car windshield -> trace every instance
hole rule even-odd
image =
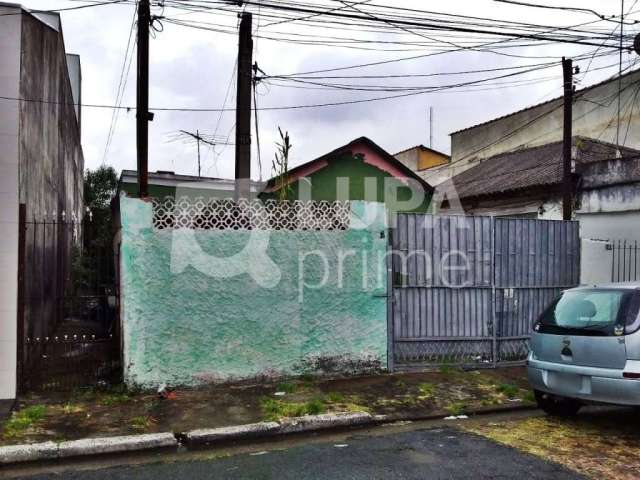
[[[566,292],[544,312],[540,320],[541,325],[554,326],[571,329],[596,329],[616,324],[621,318],[621,313],[625,310],[632,293],[624,290],[613,290],[596,289],[592,290],[579,290]]]

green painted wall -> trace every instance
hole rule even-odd
[[[389,174],[372,165],[365,163],[361,157],[348,154],[330,161],[329,165],[311,174],[307,178],[311,180],[311,199],[333,201],[337,199],[337,178],[348,178],[349,192],[349,200],[372,200],[365,197],[365,178],[374,178],[376,182],[375,201],[386,203],[390,211],[395,212],[400,210],[407,211],[395,205],[392,205],[390,201],[389,187],[393,188],[397,187],[397,199],[402,202],[408,202],[414,193],[411,188]],[[419,206],[408,210],[416,212],[428,212],[430,203],[430,194],[425,194],[424,199]],[[299,181],[292,182],[289,198],[294,199],[299,198]],[[261,194],[261,198],[276,198],[277,193]]]
[[[242,251],[253,232],[234,231],[154,230],[151,225],[152,210],[149,202],[123,196],[120,200],[122,225],[121,258],[121,288],[123,307],[123,333],[126,383],[151,388],[163,382],[173,385],[196,385],[202,383],[310,373],[357,373],[386,367],[386,276],[383,259],[386,251],[384,207],[379,203],[352,202],[351,228],[345,231],[270,231],[261,233],[260,240],[265,242],[268,261],[259,254],[245,257],[247,264],[227,262],[220,265],[214,257],[226,257]],[[306,255],[302,270],[306,285],[314,285],[324,278],[324,264],[312,251],[323,252],[329,265],[327,283],[321,288],[300,287],[300,257]],[[248,273],[231,275],[237,266],[250,268],[268,280],[259,283]],[[339,286],[340,252],[353,252],[343,260],[343,286]],[[362,218],[374,219],[364,228],[358,228]],[[216,278],[226,271],[230,276]],[[271,282],[270,288],[261,285]]]

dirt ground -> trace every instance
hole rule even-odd
[[[277,383],[258,385],[217,386],[169,392],[162,397],[155,392],[128,391],[123,386],[101,389],[80,389],[75,391],[28,395],[19,402],[19,407],[5,423],[0,425],[0,444],[11,444],[166,431],[181,432],[197,428],[213,428],[309,414],[362,411],[395,416],[442,414],[459,415],[494,406],[532,402],[532,395],[528,388],[524,368],[465,371],[450,367],[427,372],[323,380],[303,377]]]
[[[474,424],[462,425],[465,429],[526,452],[563,465],[575,471],[594,479],[605,479],[630,480],[640,478],[640,417],[637,410],[628,408],[599,408],[589,407],[573,418],[557,418],[546,416],[498,423]]]

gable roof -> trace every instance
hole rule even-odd
[[[430,152],[449,159],[451,158],[450,155],[449,155],[426,146],[422,144],[420,144],[415,146],[407,148],[394,154],[394,156],[400,155],[411,150],[418,149]]]
[[[288,171],[288,179],[289,183],[323,168],[327,166],[328,162],[335,160],[346,154],[353,154],[353,150],[357,148],[358,145],[362,145],[372,150],[384,160],[390,166],[401,173],[403,178],[410,178],[416,181],[428,192],[433,191],[433,187],[409,168],[381,147],[367,137],[362,136],[315,159],[293,168]],[[274,177],[267,181],[267,190],[273,189],[277,177]]]
[[[479,164],[453,177],[454,186],[460,199],[482,196],[507,193],[529,188],[557,185],[562,182],[563,173],[562,140],[540,146],[502,153],[484,160]],[[583,165],[602,160],[612,159],[616,157],[617,145],[586,137],[575,136],[572,140],[572,156],[578,165]],[[640,151],[620,146],[621,156],[626,157],[640,156]]]
[[[449,134],[451,136],[497,121],[516,115],[528,110],[563,100],[563,96],[559,96],[552,99],[525,107],[516,111],[505,114],[486,121],[481,122],[455,131]],[[610,82],[616,81],[617,82],[619,78],[623,78],[640,72],[640,69],[636,69],[619,76],[617,75],[613,77],[581,89],[574,91],[574,99],[577,94],[581,94]]]

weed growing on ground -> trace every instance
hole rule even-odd
[[[426,400],[430,399],[434,397],[436,392],[436,385],[432,383],[420,383],[418,387],[419,394],[418,399],[422,400]]]
[[[68,402],[62,408],[63,413],[68,415],[70,414],[74,414],[81,413],[85,411],[84,407],[81,405]]]
[[[326,411],[326,405],[323,399],[317,398],[304,402],[288,402],[283,400],[268,398],[262,398],[261,405],[265,420],[272,421],[276,421],[282,418],[309,415],[317,415]]]
[[[536,402],[535,396],[533,391],[528,391],[524,394],[523,399],[524,401],[534,403]]]
[[[458,368],[451,365],[446,364],[439,366],[439,372],[444,375],[453,375],[462,371]]]
[[[496,389],[499,393],[504,394],[507,398],[511,399],[516,398],[520,390],[518,386],[511,384],[505,383],[501,383],[503,384],[498,385]]]
[[[294,393],[296,389],[296,385],[292,383],[288,382],[279,382],[276,387],[276,391],[280,392],[284,392],[289,394]]]
[[[100,397],[99,402],[102,406],[111,406],[120,404],[129,401],[130,397],[128,393],[107,393]]]
[[[399,379],[397,379],[394,383],[394,387],[400,390],[405,390],[406,388],[406,384],[403,380]]]
[[[152,417],[148,416],[136,416],[131,419],[131,425],[130,423],[132,429],[140,431],[144,431],[148,430],[155,421]]]
[[[326,395],[326,399],[328,402],[335,403],[344,403],[345,399],[345,397],[342,393],[336,392],[330,392]]]
[[[467,409],[467,405],[463,402],[454,402],[445,407],[446,410],[450,415],[455,416],[464,414]]]
[[[30,428],[35,426],[43,419],[46,412],[46,407],[43,405],[35,405],[23,409],[13,413],[9,420],[5,424],[3,434],[6,438],[13,438],[19,436]]]

